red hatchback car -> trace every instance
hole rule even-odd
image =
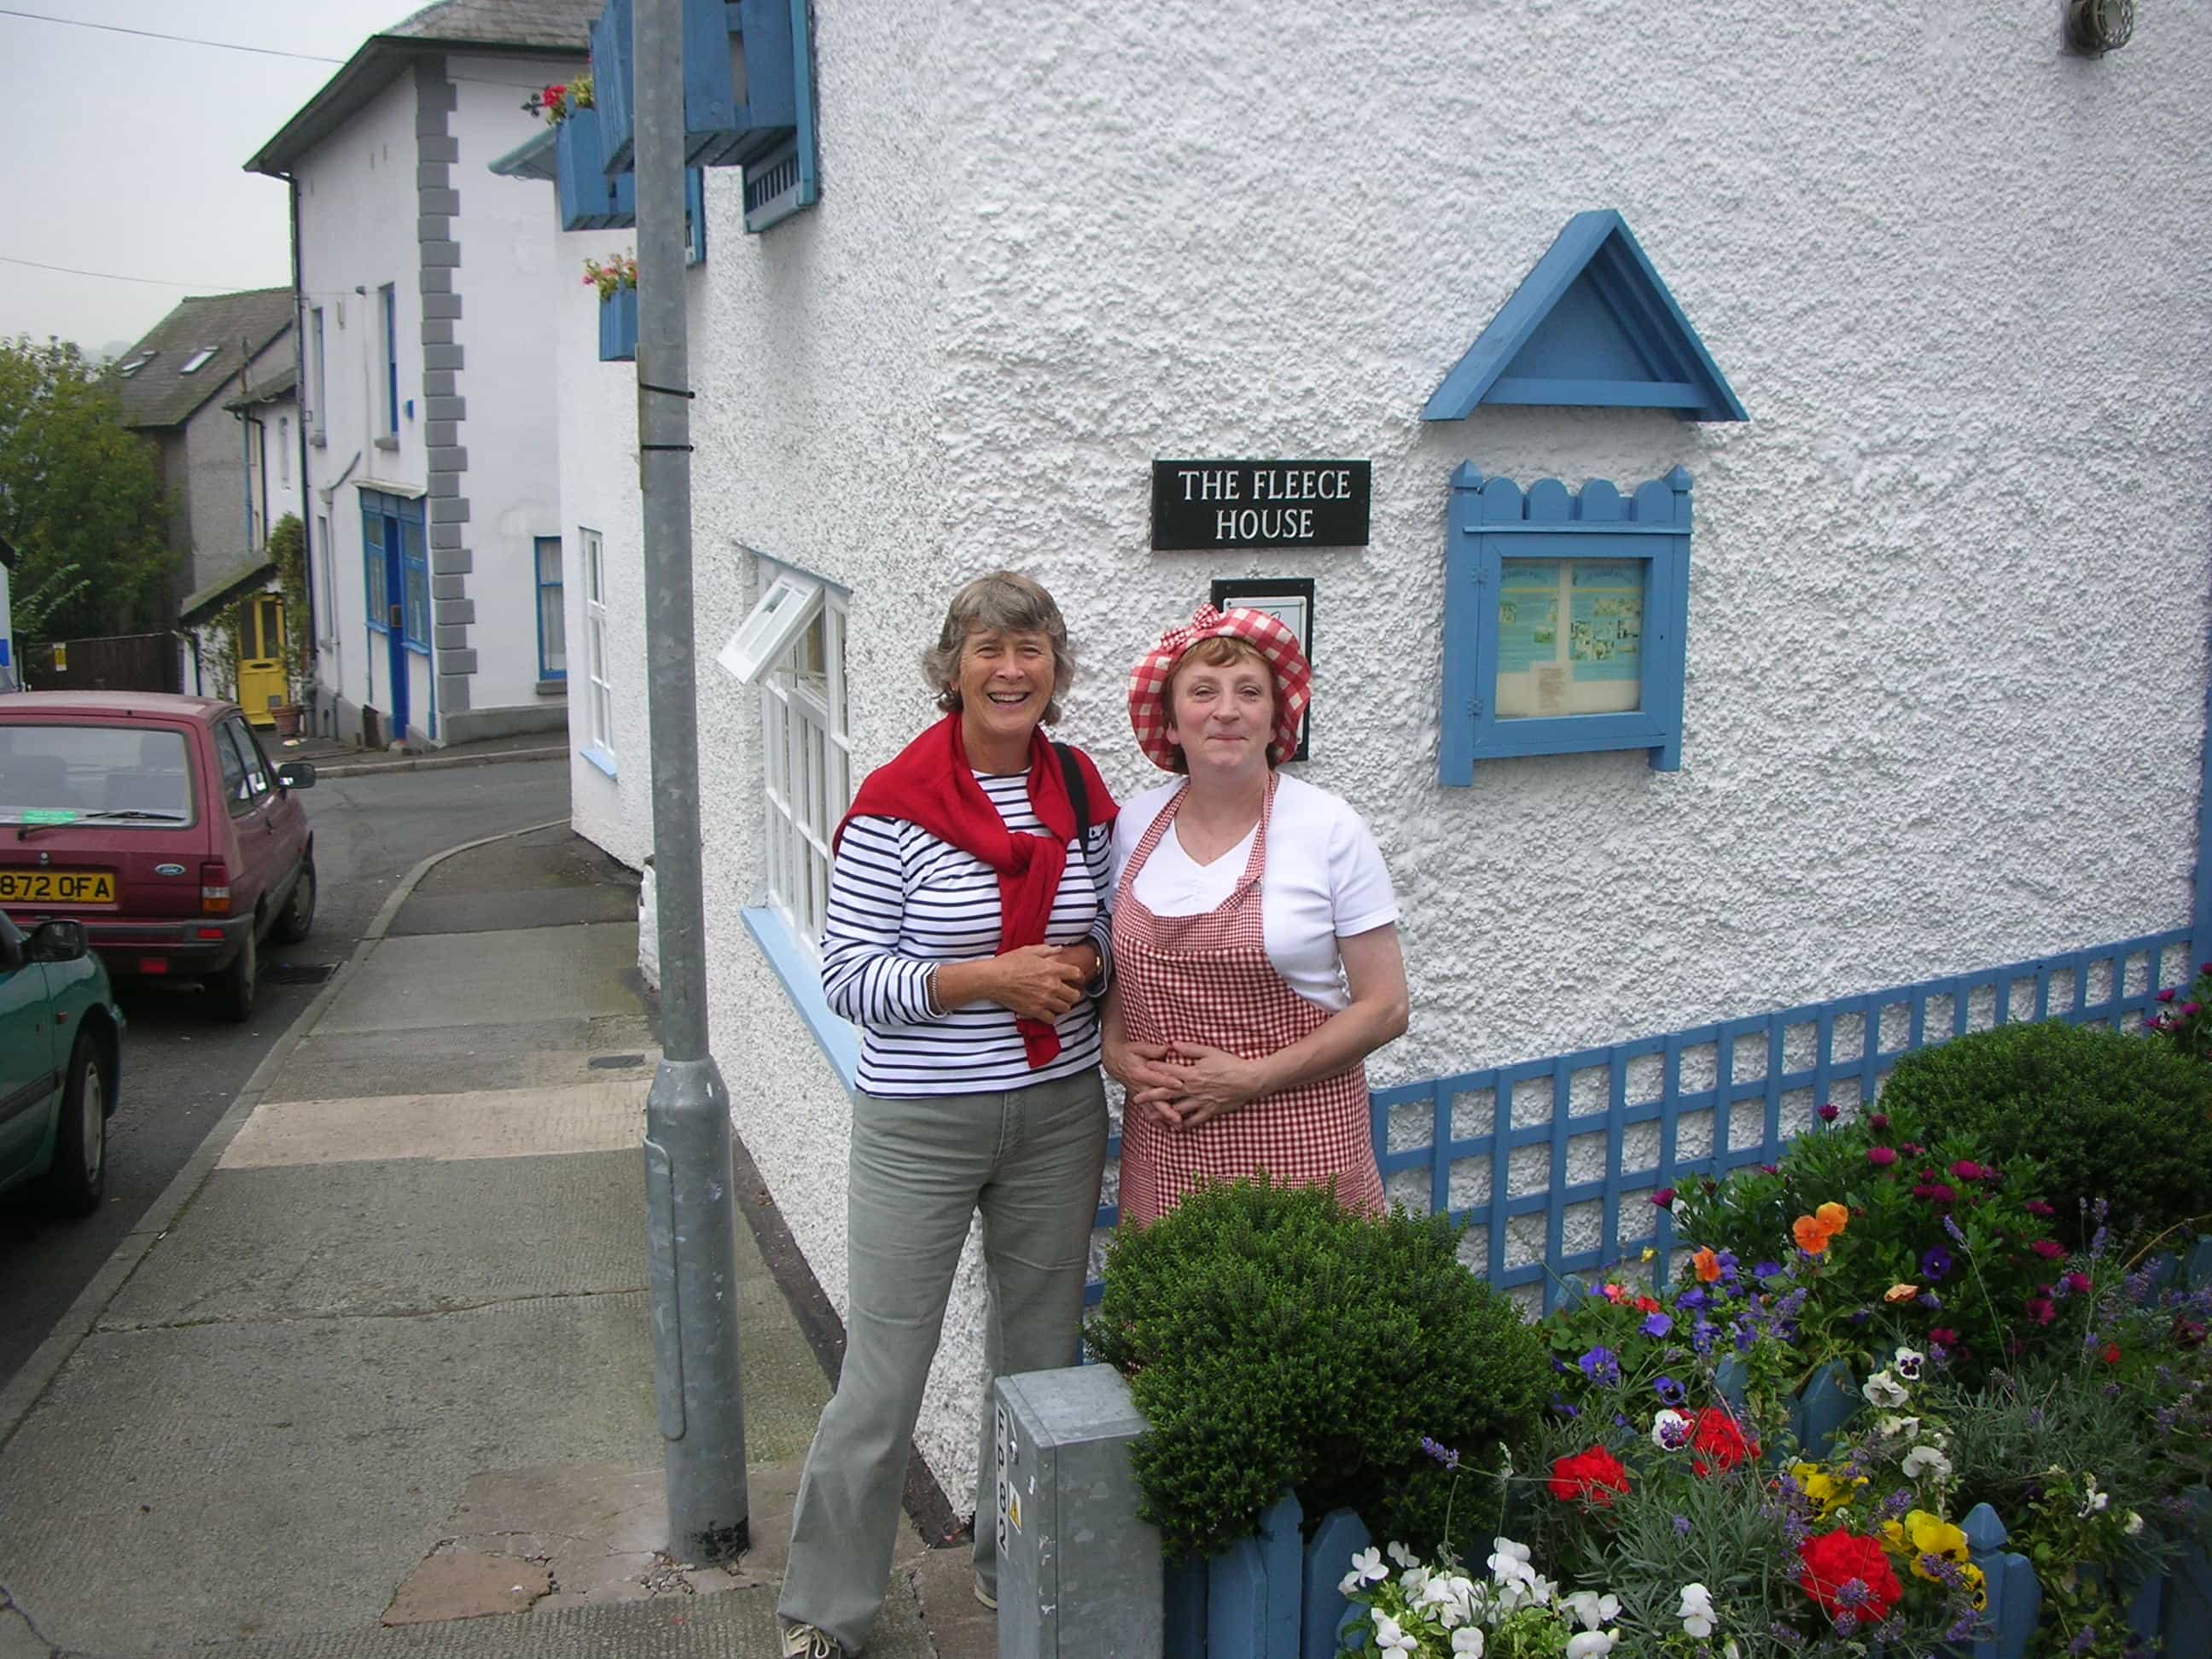
[[[293,791],[314,784],[314,769],[303,762],[273,767],[235,704],[188,696],[137,692],[27,693],[0,696],[0,905],[27,933],[51,917],[81,921],[111,975],[118,978],[204,980],[224,1016],[243,1021],[253,1010],[259,941],[303,939],[313,921],[317,890],[312,830]]]

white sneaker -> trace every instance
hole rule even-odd
[[[845,1651],[841,1645],[815,1626],[804,1623],[787,1626],[783,1629],[781,1652],[785,1659],[845,1659]]]

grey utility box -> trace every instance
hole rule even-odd
[[[1164,1623],[1161,1544],[1158,1530],[1138,1519],[1138,1495],[1128,1447],[1146,1428],[1121,1376],[1108,1365],[1096,1365],[1003,1376],[996,1382],[994,1410],[1000,1459],[995,1495],[998,1547],[998,1659],[1161,1659]]]

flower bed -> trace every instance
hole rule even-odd
[[[1437,1220],[1283,1219],[1294,1195],[1247,1193],[1237,1227],[1200,1206],[1115,1246],[1093,1349],[1131,1374],[1140,1406],[1173,1416],[1172,1433],[1136,1454],[1140,1478],[1173,1551],[1228,1552],[1173,1577],[1169,1653],[1197,1654],[1660,1655],[1691,1659],[1951,1650],[2014,1659],[2211,1653],[2212,1248],[2189,1216],[2148,1226],[2073,1188],[2063,1209],[2047,1172],[2098,1176],[2095,1150],[2051,1160],[2029,1133],[2008,1133],[2001,1154],[1977,1133],[1929,1133],[1913,1109],[1829,1114],[1774,1165],[1658,1196],[1683,1247],[1679,1282],[1652,1283],[1648,1250],[1586,1285],[1563,1280],[1561,1305],[1532,1328],[1548,1352],[1551,1404],[1539,1421],[1509,1410],[1485,1422],[1461,1396],[1419,1395],[1440,1367],[1498,1364],[1501,1347],[1454,1360],[1417,1311],[1455,1293],[1456,1231]],[[1398,1261],[1392,1297],[1346,1292],[1407,1229],[1426,1229],[1424,1255]],[[2197,1131],[2179,1113],[2169,1127],[2178,1145]],[[1240,1595],[1257,1622],[1219,1614]]]

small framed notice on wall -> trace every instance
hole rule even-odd
[[[1211,583],[1210,601],[1218,611],[1242,608],[1262,611],[1285,624],[1297,635],[1310,663],[1313,662],[1315,582],[1311,578],[1216,579]],[[1300,723],[1297,750],[1289,759],[1304,762],[1310,757],[1310,707]]]

